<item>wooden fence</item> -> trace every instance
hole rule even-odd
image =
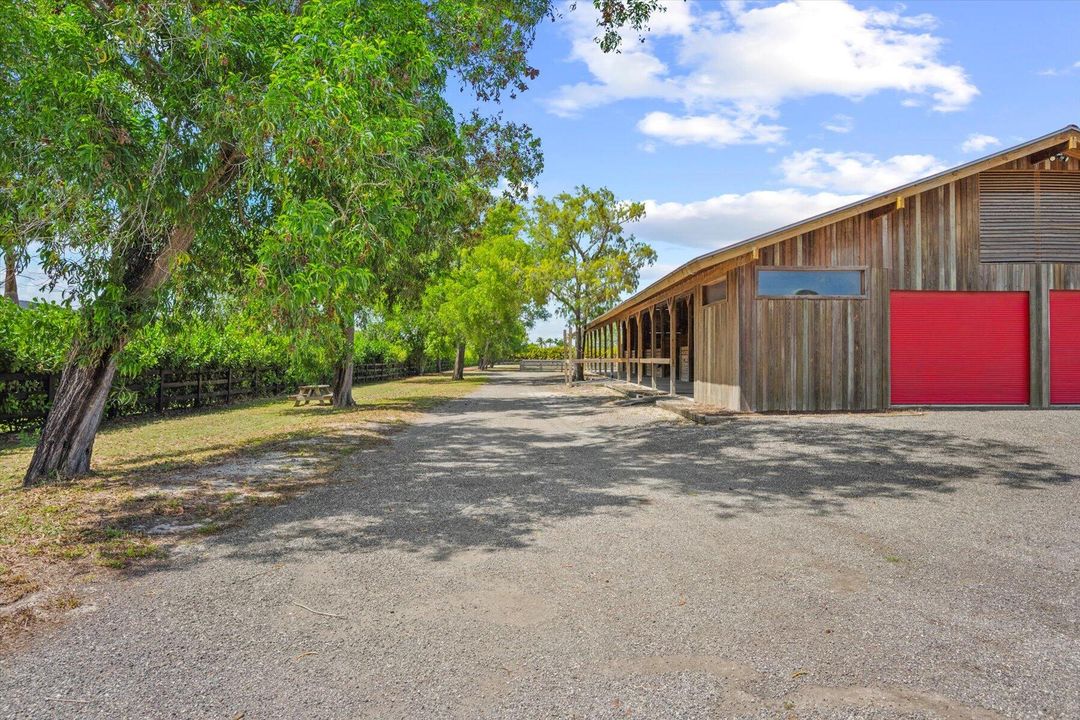
[[[521,359],[519,362],[519,370],[524,371],[562,371],[566,364],[566,359]]]
[[[116,378],[106,408],[106,417],[117,417],[223,405],[242,400],[263,396],[276,396],[295,389],[294,385],[286,383],[282,373],[273,369],[252,369],[244,371],[225,369],[177,370],[162,369],[134,378]],[[43,424],[60,379],[59,374],[0,373],[0,432],[11,432],[35,428]],[[405,363],[372,363],[354,365],[354,383],[358,384],[402,378],[416,374],[415,369]]]

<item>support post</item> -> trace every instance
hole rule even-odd
[[[645,357],[645,311],[637,313],[637,384],[642,384],[642,358]]]
[[[694,303],[695,294],[691,294],[686,300],[687,312],[688,376],[691,383],[692,387],[696,387],[695,376],[696,369],[695,366],[695,317],[696,309]]]
[[[589,339],[588,350],[585,357],[591,361],[586,363],[586,372],[590,371],[592,367],[592,364],[591,360],[595,352],[595,331],[589,333]]]
[[[676,390],[677,368],[677,326],[676,301],[673,297],[669,302],[669,351],[670,355],[669,376],[669,394],[674,397],[677,393]]]
[[[650,309],[650,341],[651,359],[655,360],[659,350],[657,336],[657,309],[655,306]],[[657,374],[658,366],[652,362],[650,374],[652,388],[657,390]]]
[[[612,331],[612,324],[608,323],[605,327],[605,350],[604,355],[605,361],[603,370],[605,375],[610,377],[611,371]]]

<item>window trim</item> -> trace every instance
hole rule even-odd
[[[702,307],[712,306],[728,300],[728,283],[727,278],[720,278],[713,282],[703,283],[701,286]],[[724,297],[720,299],[711,301],[712,302],[706,300],[706,288],[718,284],[724,284]]]
[[[755,267],[755,295],[756,299],[781,300],[864,300],[868,298],[867,289],[867,277],[868,265],[804,266],[760,266]],[[784,271],[807,272],[838,271],[858,271],[860,275],[860,293],[856,295],[824,295],[820,294],[812,295],[769,295],[761,293],[760,275],[762,271]]]

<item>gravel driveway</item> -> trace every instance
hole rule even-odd
[[[0,663],[0,717],[7,718],[758,718],[967,718],[1080,717],[1080,411],[953,412],[748,418],[700,428],[652,407],[617,407],[597,388],[565,391],[552,376],[497,373],[476,394],[444,406],[385,446],[355,454],[348,483],[322,487],[287,505],[262,511],[245,527],[183,548],[166,567],[99,589],[93,609]]]

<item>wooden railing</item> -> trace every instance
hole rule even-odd
[[[572,373],[568,370],[578,364],[584,365],[585,372],[617,378],[623,370],[628,372],[627,382],[641,384],[645,379],[645,367],[653,368],[654,370],[647,375],[653,389],[657,389],[657,378],[658,374],[655,370],[655,366],[672,366],[672,358],[660,357],[655,358],[641,357],[620,358],[593,358],[573,359],[565,361],[568,375]],[[675,384],[669,373],[668,385],[669,391],[674,393]]]
[[[519,362],[519,370],[524,371],[537,371],[541,370],[562,371],[567,360],[561,359],[521,359]]]

